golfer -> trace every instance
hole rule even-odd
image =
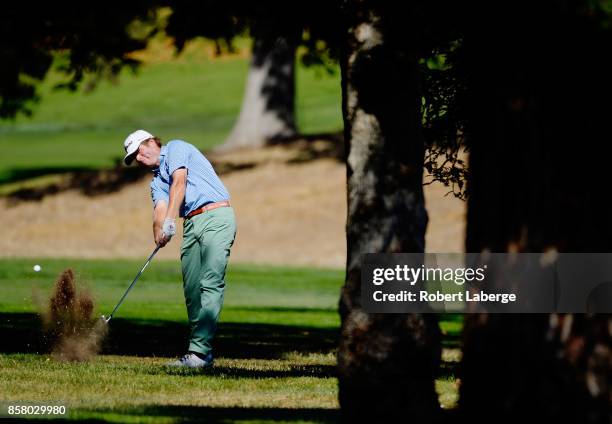
[[[183,239],[181,247],[181,259],[184,293],[190,327],[190,340],[187,354],[177,361],[170,364],[179,367],[200,368],[213,366],[212,341],[223,302],[225,283],[224,278],[230,252],[236,233],[235,215],[229,201],[229,193],[204,155],[194,146],[181,140],[173,140],[162,146],[160,139],[143,130],[136,130],[123,141],[126,154],[124,161],[129,166],[134,160],[141,166],[151,168],[154,173],[150,186],[154,209],[153,216],[153,231],[155,243],[161,247],[165,246],[176,233],[176,216],[183,217]]]

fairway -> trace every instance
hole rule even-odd
[[[205,373],[169,369],[163,365],[186,350],[187,331],[179,263],[171,261],[152,262],[111,322],[110,331],[101,355],[87,363],[60,363],[50,357],[42,335],[38,311],[43,308],[58,274],[69,266],[75,270],[78,287],[85,287],[94,296],[98,315],[110,311],[142,264],[138,261],[66,260],[56,259],[0,260],[0,285],[3,295],[0,301],[1,332],[3,339],[0,358],[0,402],[4,405],[19,403],[37,404],[54,401],[68,407],[68,419],[93,419],[114,422],[182,422],[192,420],[261,422],[279,420],[291,422],[334,422],[338,420],[337,383],[335,375],[335,354],[339,323],[337,302],[344,275],[342,270],[229,265],[225,303],[215,344],[217,358],[214,369]],[[446,333],[444,363],[437,386],[442,406],[454,406],[457,384],[452,370],[459,359],[456,341],[462,324],[458,317],[449,316],[440,324]],[[42,265],[42,272],[33,272],[34,263]]]

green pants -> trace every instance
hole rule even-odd
[[[231,207],[220,207],[184,220],[183,228],[184,232],[181,250],[181,259],[183,278],[183,286],[190,328],[190,338],[189,351],[207,354],[212,350],[211,341],[215,333],[223,302],[225,283],[224,279],[231,248],[233,244],[236,232],[236,228],[234,212]]]

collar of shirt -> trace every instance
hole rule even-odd
[[[168,147],[164,145],[161,148],[159,159],[159,161],[160,165],[157,167],[153,169],[154,174],[157,175],[159,174],[159,169],[161,166],[167,155],[167,153]]]

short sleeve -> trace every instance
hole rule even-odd
[[[168,203],[169,199],[169,194],[158,177],[154,177],[150,184],[151,190],[151,195],[154,207],[156,206],[158,201],[162,200]]]
[[[189,152],[188,146],[186,143],[179,141],[173,141],[168,144],[168,150],[166,160],[167,168],[170,178],[175,171],[180,168],[188,168]]]

